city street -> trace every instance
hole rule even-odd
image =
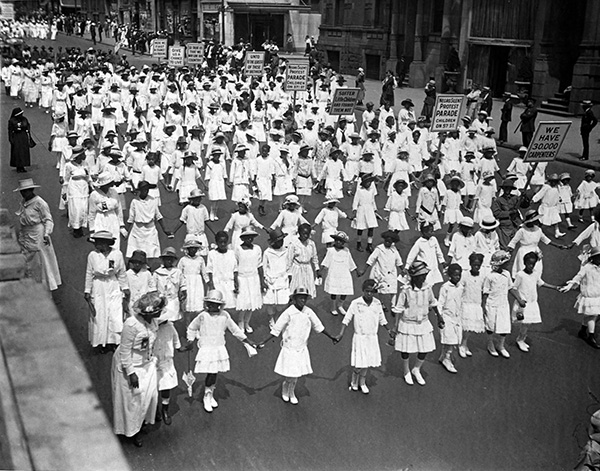
[[[167,427],[161,422],[150,428],[141,449],[124,440],[124,450],[133,470],[502,470],[507,469],[544,470],[572,468],[585,441],[590,414],[600,407],[600,354],[577,338],[580,320],[573,306],[577,292],[562,294],[547,289],[539,292],[543,323],[532,328],[529,335],[530,354],[517,350],[514,332],[507,342],[511,359],[493,358],[487,353],[485,334],[472,336],[473,358],[456,360],[458,375],[451,375],[438,363],[439,349],[428,356],[423,370],[427,386],[408,386],[403,379],[400,355],[386,345],[387,335],[383,328],[380,333],[383,365],[368,374],[369,395],[348,391],[352,327],[337,346],[325,336],[312,333],[309,345],[314,373],[298,381],[299,406],[292,406],[281,401],[281,378],[272,371],[279,351],[278,341],[272,342],[251,359],[235,337],[227,336],[232,371],[219,376],[216,392],[219,408],[209,415],[202,407],[203,376],[197,374],[193,398],[189,398],[182,380],[172,399],[173,424]],[[112,354],[94,355],[87,340],[88,307],[83,297],[86,256],[93,247],[85,238],[74,239],[68,230],[66,213],[58,211],[59,189],[56,159],[47,149],[51,125],[51,118],[37,108],[24,110],[31,124],[32,136],[38,144],[32,151],[32,165],[26,175],[42,186],[37,193],[50,204],[56,225],[52,236],[64,281],[53,297],[83,359],[108,418],[112,417],[110,373]],[[0,164],[1,206],[13,212],[18,208],[19,194],[12,191],[22,176],[9,167],[6,123],[13,107],[24,105],[2,94],[0,143],[4,157]],[[564,251],[544,246],[544,281],[561,286],[579,270],[578,250]],[[330,300],[319,286],[317,299],[308,302],[331,333],[338,334],[342,318],[330,315]],[[163,193],[162,211],[167,228],[175,227],[181,210],[175,193]],[[574,188],[582,179],[584,169],[561,162],[548,165],[548,173],[570,171]],[[267,316],[262,312],[254,315],[252,340],[261,341],[268,336]],[[350,235],[350,247],[358,267],[363,268],[368,254],[354,251],[355,233],[346,220],[339,227]],[[210,223],[209,239],[226,225],[233,203],[221,207],[219,221]],[[193,365],[193,354],[177,352],[176,363],[179,377]],[[405,258],[418,233],[413,230],[401,233],[400,253]],[[90,41],[59,35],[59,41],[47,45],[90,47]],[[185,231],[181,230],[169,241],[160,230],[161,248],[172,245],[179,251]],[[315,195],[307,206],[310,223],[322,207],[323,195]],[[499,148],[499,158],[503,172],[515,153],[511,149]],[[271,204],[265,217],[254,216],[268,227],[276,217],[276,207]],[[567,244],[587,225],[587,221],[560,241]],[[323,260],[324,249],[319,228],[313,236]],[[346,197],[339,207],[350,214],[352,201]],[[385,199],[380,190],[377,202],[382,216]],[[382,221],[374,236],[376,245],[385,226]],[[267,247],[264,231],[256,241],[263,249]],[[358,297],[363,278],[355,280],[354,289]],[[134,66],[151,60],[147,57],[130,61]],[[445,233],[437,233],[441,244]],[[403,96],[399,89],[395,100]]]

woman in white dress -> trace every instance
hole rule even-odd
[[[88,254],[85,281],[84,296],[89,305],[89,340],[93,348],[100,347],[100,352],[105,353],[117,347],[120,343],[123,326],[123,306],[128,304],[128,300],[130,293],[128,285],[125,264],[122,253],[117,249],[112,247],[116,239],[108,231],[98,231],[90,236],[90,241],[94,242],[95,250]]]
[[[97,179],[96,186],[96,190],[92,192],[89,198],[89,208],[88,223],[90,232],[106,231],[110,232],[113,237],[118,238],[121,230],[124,225],[121,206],[117,193],[112,187],[114,183],[112,172],[101,172]]]
[[[206,412],[211,412],[219,406],[214,396],[218,373],[228,372],[230,368],[229,356],[225,344],[225,332],[228,330],[238,339],[254,349],[254,344],[248,340],[243,330],[239,328],[224,308],[225,301],[222,293],[217,290],[210,290],[204,300],[204,309],[190,324],[187,329],[187,344],[186,349],[191,349],[193,340],[197,340],[198,350],[196,357],[194,372],[206,374],[203,404]]]
[[[218,220],[217,212],[218,210],[218,201],[226,200],[225,185],[225,180],[227,180],[227,174],[225,164],[221,159],[223,153],[221,149],[216,148],[212,150],[210,157],[211,161],[206,164],[205,180],[208,186],[208,198],[210,202],[209,215],[209,220],[214,221]]]
[[[78,238],[83,236],[83,228],[88,226],[88,211],[89,187],[91,180],[89,170],[83,163],[86,156],[85,151],[82,146],[76,146],[73,150],[72,160],[66,163],[65,170],[65,175],[64,180],[67,186],[67,200],[69,221],[68,226],[73,229],[73,236]]]
[[[186,281],[187,295],[183,308],[186,325],[189,325],[193,317],[203,309],[204,287],[204,283],[209,281],[204,260],[199,251],[203,245],[198,238],[192,235],[188,235],[185,240],[182,249],[185,255],[178,261],[178,267],[181,271]]]
[[[381,302],[373,296],[376,291],[376,281],[372,279],[366,279],[362,285],[363,296],[352,301],[342,323],[340,332],[337,337],[337,341],[341,340],[348,325],[353,321],[354,333],[352,341],[351,364],[353,368],[352,377],[349,389],[353,391],[361,390],[364,394],[369,394],[369,389],[366,384],[366,377],[369,368],[381,366],[381,355],[377,333],[381,325],[390,333]]]
[[[123,327],[122,343],[117,349],[113,357],[111,370],[114,432],[119,435],[124,435],[131,438],[135,446],[142,447],[140,432],[144,423],[154,424],[158,402],[158,389],[156,359],[153,354],[153,349],[157,334],[158,326],[156,320],[160,315],[166,303],[165,299],[156,293],[149,293],[142,296],[134,306],[133,315],[126,320]]]
[[[259,344],[257,348],[263,348],[266,343],[276,337],[282,336],[281,346],[282,347],[275,366],[274,371],[285,378],[282,387],[282,400],[295,405],[299,402],[295,394],[295,388],[298,378],[313,373],[307,344],[312,329],[318,333],[322,333],[328,337],[336,344],[338,339],[329,334],[313,310],[305,305],[310,295],[306,288],[298,287],[294,291],[291,297],[292,303],[280,316],[271,330],[268,338]]]
[[[317,279],[321,279],[316,247],[315,243],[310,239],[311,227],[309,224],[302,224],[298,231],[298,236],[292,239],[288,248],[288,256],[287,269],[290,279],[290,289],[292,292],[297,288],[305,288],[311,297],[316,297],[315,274]]]

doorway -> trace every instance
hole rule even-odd
[[[260,15],[244,13],[234,14],[234,18],[235,42],[241,39],[250,43],[253,50],[263,50],[262,45],[267,39],[272,39],[280,49],[284,46],[284,14],[268,14]]]
[[[365,74],[367,79],[380,80],[381,76],[380,64],[381,64],[381,55],[365,54],[366,69]]]
[[[335,50],[327,50],[327,57],[328,61],[330,64],[332,69],[337,72],[340,72],[340,52]]]
[[[508,60],[511,47],[501,46],[490,46],[488,76],[488,86],[490,87],[492,94],[495,98],[500,98],[505,90],[507,83]]]

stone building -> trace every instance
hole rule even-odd
[[[441,0],[323,0],[322,8],[323,18],[320,30],[319,48],[325,52],[328,61],[342,73],[355,74],[357,67],[364,67],[368,78],[379,79],[389,70],[407,75],[410,86],[422,87],[431,76],[445,89],[450,80],[456,80],[459,91],[475,83],[489,86],[497,97],[505,91],[528,94],[538,99],[546,99],[572,86],[572,92],[564,96],[565,107],[574,113],[581,99],[592,99],[600,103],[600,56],[596,53],[600,47],[600,2],[595,0]],[[457,73],[447,73],[457,67]]]

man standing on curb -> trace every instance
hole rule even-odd
[[[585,100],[581,102],[584,112],[581,121],[581,126],[580,131],[583,143],[583,151],[580,160],[589,160],[589,137],[592,130],[597,124],[598,120],[595,116],[592,110],[593,105],[590,100]]]

